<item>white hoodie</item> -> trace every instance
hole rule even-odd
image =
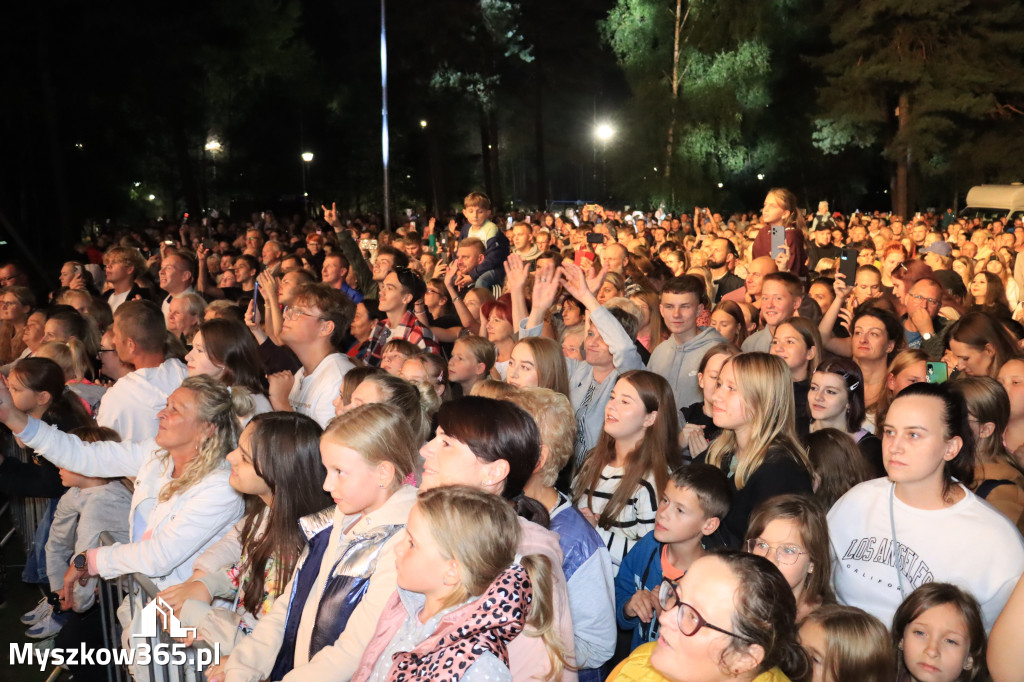
[[[104,395],[96,415],[98,425],[112,428],[119,433],[123,441],[141,441],[155,438],[158,428],[157,413],[165,407],[169,395],[178,388],[187,375],[187,368],[182,362],[170,357],[157,367],[136,370],[119,379]]]

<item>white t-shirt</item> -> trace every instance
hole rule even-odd
[[[300,368],[295,375],[293,386],[289,396],[289,401],[293,410],[311,417],[324,428],[335,415],[333,401],[339,393],[344,376],[354,365],[346,355],[339,353],[332,353],[324,358],[310,375],[306,378],[304,368]]]
[[[111,314],[115,313],[119,306],[124,303],[131,292],[131,289],[120,294],[113,293],[108,297],[107,302],[111,309]]]
[[[862,608],[889,626],[902,599],[926,582],[953,583],[971,592],[980,604],[986,631],[990,629],[1024,570],[1024,541],[1014,525],[1003,515],[964,487],[965,498],[950,507],[936,510],[922,510],[907,505],[891,494],[894,485],[885,477],[858,484],[835,503],[828,515],[830,539],[835,560],[833,575],[836,594],[840,603]],[[891,497],[898,552],[893,552],[893,536],[890,518]],[[897,563],[901,566],[903,597],[896,569]]]
[[[157,415],[165,406],[169,395],[178,388],[187,376],[187,368],[182,362],[171,357],[156,367],[136,370],[119,379],[102,397],[95,419],[99,425],[110,427],[119,433],[123,441],[140,441],[155,438],[159,426]]]

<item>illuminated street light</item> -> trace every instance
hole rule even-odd
[[[722,182],[718,182],[720,183],[717,183],[717,187],[720,189],[724,188],[724,184]]]
[[[758,173],[757,175],[757,179],[760,181],[762,181],[765,179],[765,175],[762,173]]]
[[[602,142],[606,142],[614,136],[615,132],[614,128],[609,123],[602,123],[595,126],[594,133],[597,139]]]
[[[215,154],[219,152],[223,149],[222,144],[215,138],[210,138],[206,143],[204,149],[212,154]]]
[[[303,152],[301,155],[302,160],[307,163],[312,162],[314,158],[314,154],[311,152]]]
[[[425,120],[420,120],[419,124],[421,128],[426,128],[428,124],[429,123]]]

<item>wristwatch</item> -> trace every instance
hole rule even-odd
[[[933,334],[929,332],[926,332],[922,333],[922,338],[924,341],[928,341],[932,338]]]
[[[85,552],[82,552],[74,557],[73,564],[74,568],[78,570],[85,570],[87,567],[87,557]]]

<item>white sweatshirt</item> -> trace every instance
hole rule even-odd
[[[926,582],[946,582],[955,584],[971,592],[980,603],[986,631],[990,629],[1024,570],[1024,541],[1014,525],[999,512],[961,485],[966,497],[950,507],[936,510],[922,510],[907,505],[891,494],[894,485],[886,477],[858,484],[835,503],[828,515],[829,532],[834,558],[834,586],[839,603],[863,608],[889,626],[902,599]],[[890,519],[890,499],[892,503],[897,551],[893,551],[893,534]],[[903,590],[902,598],[896,566],[900,566]]]

